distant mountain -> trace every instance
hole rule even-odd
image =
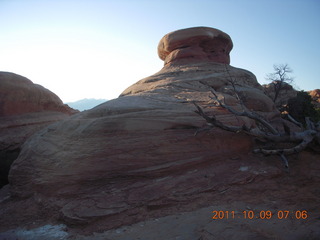
[[[109,100],[105,99],[95,99],[91,98],[89,99],[85,98],[74,102],[69,102],[65,104],[69,105],[71,108],[78,109],[80,111],[82,111],[90,109],[98,105],[107,101]]]

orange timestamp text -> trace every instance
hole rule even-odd
[[[269,210],[259,210],[261,211],[246,210],[241,212],[235,211],[229,211],[215,210],[213,211],[212,212],[212,219],[216,220],[229,219],[267,219],[265,220],[272,219],[299,219],[304,220],[308,218],[308,212],[305,210],[290,211],[288,210],[279,210],[275,212],[273,212]]]

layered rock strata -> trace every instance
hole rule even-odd
[[[89,233],[110,229],[155,217],[167,215],[199,208],[218,200],[220,195],[227,191],[231,194],[228,202],[233,198],[240,199],[242,186],[276,178],[283,174],[281,166],[262,160],[250,153],[254,142],[251,137],[241,134],[235,134],[216,129],[209,132],[202,132],[195,136],[195,132],[206,124],[195,112],[194,102],[198,103],[209,113],[215,114],[219,120],[225,124],[254,126],[255,122],[244,117],[236,117],[220,107],[214,106],[211,90],[215,90],[219,98],[224,99],[225,103],[238,110],[243,109],[235,95],[235,91],[240,95],[246,107],[263,115],[271,122],[280,122],[279,113],[272,102],[251,72],[228,65],[227,55],[232,47],[230,37],[218,30],[207,28],[192,28],[171,33],[163,38],[160,42],[158,50],[160,58],[165,60],[165,65],[161,71],[138,82],[125,90],[119,98],[107,102],[92,109],[51,125],[39,132],[26,142],[19,157],[14,163],[10,172],[10,191],[12,197],[33,199],[42,213],[44,208],[57,221],[61,221],[71,226],[81,226],[82,231]],[[221,49],[222,44],[225,50],[217,58],[206,55],[207,49]],[[248,198],[259,197],[248,190]],[[190,45],[192,49],[182,54]]]
[[[230,58],[229,54],[233,47],[232,41],[229,35],[217,29],[206,27],[196,27],[176,31],[166,34],[160,41],[158,45],[158,56],[164,61],[165,65],[170,64],[176,64],[180,65],[185,63],[206,62],[214,62],[226,64],[230,64]]]

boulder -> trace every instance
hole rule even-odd
[[[28,113],[48,111],[65,113],[66,114],[71,114],[77,112],[72,109],[66,105],[64,105],[60,98],[55,94],[42,86],[34,83],[28,79],[22,76],[13,73],[5,72],[0,72],[0,117],[4,117]]]
[[[215,114],[220,121],[229,125],[255,125],[253,121],[245,117],[236,117],[224,109],[214,105],[211,91],[214,89],[220,99],[239,111],[243,108],[235,93],[242,96],[243,104],[248,108],[257,112],[273,123],[281,123],[280,115],[269,97],[265,95],[262,87],[251,72],[231,66],[220,58],[198,57],[197,52],[189,52],[191,60],[194,55],[197,61],[186,61],[182,58],[176,58],[172,63],[170,53],[182,45],[206,43],[205,49],[214,49],[220,42],[212,41],[217,35],[223,43],[227,37],[217,30],[203,27],[178,31],[165,37],[159,54],[166,61],[162,70],[155,74],[139,81],[125,90],[118,98],[44,128],[26,141],[18,158],[12,166],[9,177],[10,186],[7,190],[10,198],[2,203],[2,215],[8,217],[15,214],[16,209],[22,208],[26,202],[37,210],[24,213],[29,222],[35,219],[42,223],[54,222],[67,224],[70,233],[81,234],[91,234],[169,215],[176,215],[182,212],[195,211],[201,208],[216,205],[216,210],[222,210],[236,201],[250,202],[256,206],[264,206],[273,211],[287,205],[283,198],[300,199],[305,193],[291,195],[286,191],[282,197],[280,185],[285,183],[286,178],[280,162],[274,157],[268,160],[250,153],[254,143],[252,138],[241,133],[236,134],[216,129],[195,134],[199,129],[206,126],[206,122],[195,113],[194,101],[209,114]],[[310,168],[303,164],[304,173],[315,177],[319,172],[314,162]],[[272,227],[256,232],[255,239],[260,239],[268,233],[272,233]],[[0,225],[4,231],[18,223],[1,221]],[[307,201],[309,210],[313,209],[315,196],[311,192]],[[142,239],[159,239],[158,233],[153,236],[142,236]],[[250,227],[244,223],[244,230],[250,238]],[[237,211],[243,211],[248,206],[239,204]],[[204,239],[205,233],[200,233],[193,239]],[[201,232],[198,224],[198,220],[194,219],[194,227]],[[270,204],[280,196],[279,204]],[[288,230],[296,229],[294,225],[289,225]],[[227,237],[230,232],[217,235]],[[268,189],[269,196],[261,193]],[[207,226],[206,231],[212,231],[212,227]],[[15,206],[9,199],[16,199]],[[27,223],[19,220],[20,226]],[[290,181],[290,189],[295,188]],[[309,184],[308,191],[314,186]],[[176,235],[166,239],[175,239]],[[170,36],[175,36],[171,42]]]
[[[160,41],[158,45],[158,54],[161,59],[164,60],[165,64],[174,64],[193,63],[201,61],[216,62],[226,64],[230,64],[230,58],[229,54],[233,47],[232,41],[229,35],[215,28],[203,27],[195,27],[193,28],[189,28],[176,31],[166,34]]]
[[[39,130],[54,122],[64,119],[77,112],[66,105],[64,105],[58,96],[41,86],[33,83],[29,79],[13,73],[5,72],[0,72],[0,170],[0,187],[8,183],[7,177],[10,166],[17,157],[21,147],[25,140]]]

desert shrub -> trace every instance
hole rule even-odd
[[[288,100],[287,109],[287,111],[293,118],[302,123],[305,124],[305,117],[310,117],[313,122],[317,122],[320,121],[320,109],[316,109],[314,105],[312,103],[312,99],[310,95],[306,92],[302,91],[299,91],[296,97]]]

